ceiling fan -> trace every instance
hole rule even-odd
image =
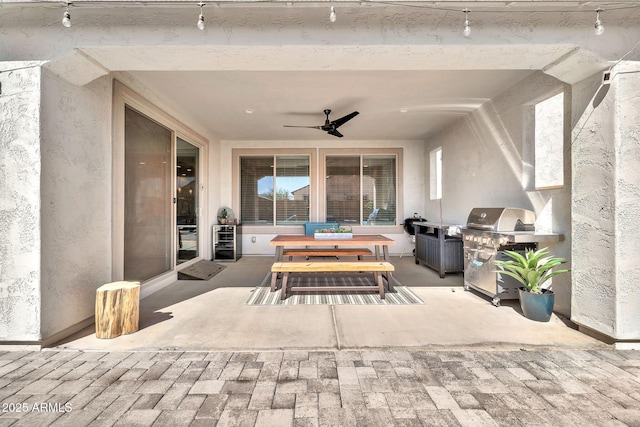
[[[331,114],[331,109],[325,109],[324,112],[326,116],[325,124],[318,126],[306,126],[284,125],[284,127],[292,127],[307,128],[318,129],[326,132],[331,135],[338,137],[344,137],[337,129],[342,125],[360,113],[355,111],[343,117],[336,120],[330,122],[329,117],[330,112]]]

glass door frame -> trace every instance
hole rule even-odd
[[[204,222],[204,214],[207,201],[207,192],[205,191],[206,167],[206,162],[205,153],[207,153],[206,146],[192,140],[190,136],[185,134],[178,130],[174,136],[173,151],[174,171],[176,170],[178,153],[177,152],[177,140],[179,139],[193,146],[198,149],[198,153],[196,169],[197,196],[196,197],[196,219],[198,248],[196,257],[178,264],[178,250],[175,251],[174,267],[181,269],[198,261],[204,259],[207,254],[206,250],[211,246],[206,244],[207,238],[209,234],[206,229],[208,222]],[[177,229],[177,214],[176,216],[177,206],[174,202],[174,220],[176,223],[174,228]],[[173,188],[174,196],[174,200],[178,200],[177,187],[174,182]],[[177,175],[173,177],[177,181]],[[175,248],[179,247],[176,242]]]
[[[177,265],[177,251],[171,251],[171,269],[145,282],[145,284],[158,282],[166,280],[176,280],[178,271],[202,259],[206,259],[210,255],[209,250],[210,233],[204,232],[208,224],[208,200],[206,186],[208,182],[208,140],[119,81],[113,79],[112,128],[113,135],[112,144],[112,219],[112,257],[111,262],[112,280],[123,280],[124,274],[124,230],[125,198],[124,194],[125,182],[125,105],[135,110],[171,130],[172,136],[171,156],[172,160],[172,170],[175,171],[177,166],[176,149],[177,137],[185,141],[199,149],[198,167],[199,171],[198,180],[199,184],[198,193],[199,205],[197,209],[199,229],[198,248],[198,257]],[[173,231],[177,230],[176,203],[172,203],[172,227],[167,231],[171,233],[172,247],[177,249],[177,234]],[[176,181],[176,175],[172,174],[171,196],[172,200],[177,200]]]

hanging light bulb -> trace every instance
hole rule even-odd
[[[200,12],[197,23],[197,28],[200,30],[204,30],[205,28],[205,23],[204,19],[203,10],[204,3],[202,2],[198,3],[198,4],[200,7]]]
[[[600,12],[604,10],[600,8],[599,7],[596,11],[597,15],[596,14],[596,19],[594,27],[594,31],[595,35],[599,35],[603,34],[605,29],[601,22],[600,17]]]
[[[67,3],[65,12],[64,12],[62,21],[62,25],[67,28],[71,27],[71,17],[69,11],[69,5],[72,3]]]
[[[330,22],[332,22],[332,23],[336,22],[337,16],[334,8],[332,5],[329,17]]]
[[[468,13],[471,11],[468,9],[464,9],[463,11],[465,14],[465,19],[464,23],[463,36],[467,38],[470,37],[471,31],[470,23],[468,19]]]

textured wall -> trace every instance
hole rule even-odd
[[[3,190],[0,195],[0,341],[19,341],[38,342],[93,315],[96,288],[111,279],[111,154],[110,131],[111,85],[107,77],[82,88],[72,86],[53,77],[38,66],[9,71],[27,65],[18,63],[3,63],[0,75],[2,90],[0,97],[0,186]]]
[[[541,221],[546,214],[553,220],[545,220],[545,228],[564,235],[564,241],[550,246],[555,255],[570,259],[571,226],[570,213],[570,159],[565,156],[565,186],[559,189],[537,191],[530,189],[533,171],[530,165],[533,139],[529,137],[533,123],[528,114],[534,103],[565,88],[565,99],[571,99],[571,89],[554,78],[539,72],[512,87],[428,141],[425,165],[425,176],[429,177],[428,152],[438,147],[443,147],[443,196],[441,202],[429,199],[429,193],[425,193],[427,219],[439,221],[441,207],[443,222],[465,225],[471,209],[475,207],[517,207],[533,210]],[[568,274],[554,279],[553,286],[556,296],[555,310],[566,315],[570,315],[570,278]],[[565,109],[568,124],[569,107]]]
[[[111,81],[107,76],[82,87],[74,86],[44,71],[42,83],[42,306],[42,335],[44,339],[94,315],[95,288],[111,281]]]
[[[443,147],[443,196],[442,203],[443,219],[447,222],[465,224],[469,213],[473,207],[486,206],[508,206],[532,209],[538,214],[547,206],[550,196],[565,198],[556,202],[554,210],[565,202],[564,211],[569,212],[569,202],[566,198],[567,188],[563,191],[551,190],[544,192],[531,191],[533,174],[531,152],[533,122],[529,117],[533,104],[563,88],[568,91],[565,95],[570,99],[570,88],[557,80],[539,72],[505,91],[444,131],[428,140],[427,154],[436,147]],[[440,206],[438,202],[427,200],[427,217],[438,219]],[[569,225],[565,223],[563,231],[568,234]],[[568,188],[569,175],[567,171],[565,182]],[[568,168],[571,163],[565,162]]]
[[[637,201],[640,196],[640,145],[638,139],[638,125],[640,117],[640,67],[638,63],[622,62],[614,68],[614,77],[610,86],[599,87],[599,76],[579,84],[584,97],[580,104],[584,109],[574,129],[572,154],[574,166],[573,189],[573,269],[573,320],[582,325],[617,339],[640,339],[640,270],[637,259],[640,248],[640,206]]]
[[[616,192],[617,212],[616,229],[617,239],[616,244],[617,266],[617,338],[640,340],[640,264],[638,260],[640,249],[640,138],[639,130],[640,116],[640,62],[622,62],[615,69],[616,100],[615,121],[617,125],[616,134],[616,153],[618,157],[618,172],[616,177],[617,187]]]
[[[41,271],[40,266],[40,178],[40,83],[41,75],[40,68],[23,63],[1,63],[0,68],[0,81],[2,88],[0,101],[0,196],[0,341],[40,341],[40,309],[41,305],[40,288]]]
[[[0,51],[5,59],[60,58],[67,54],[69,46],[81,48],[100,63],[112,69],[207,69],[227,63],[231,70],[257,66],[278,69],[295,69],[308,64],[317,69],[357,69],[360,60],[372,65],[373,69],[396,68],[399,60],[411,67],[441,69],[513,69],[522,68],[543,69],[564,81],[580,80],[602,68],[606,59],[620,57],[630,49],[638,38],[638,9],[634,8],[609,9],[605,14],[606,36],[596,39],[592,30],[595,15],[584,13],[516,11],[508,5],[509,13],[471,14],[473,36],[468,40],[461,37],[462,17],[458,0],[445,0],[436,3],[445,9],[450,2],[452,10],[434,10],[430,5],[395,6],[378,4],[373,7],[363,7],[356,2],[339,6],[337,23],[328,23],[326,6],[292,3],[292,7],[264,7],[233,5],[205,9],[207,27],[204,32],[195,31],[193,8],[145,5],[137,7],[71,8],[73,24],[71,31],[61,26],[61,7],[42,7],[34,1],[29,6],[4,2],[0,20],[3,36],[0,40]],[[281,51],[300,45],[299,55],[282,56]],[[124,44],[123,54],[112,57],[109,51]],[[91,46],[109,47],[102,52],[92,51]],[[233,46],[234,49],[209,49],[213,46]],[[234,59],[228,63],[223,59],[228,56]]]

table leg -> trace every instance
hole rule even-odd
[[[376,282],[378,286],[379,292],[381,299],[385,299],[384,283],[383,282],[382,273],[378,272],[377,271],[374,275]]]
[[[386,277],[388,284],[389,291],[392,292],[394,291],[394,287],[393,283],[392,272],[386,272]],[[389,262],[390,262],[389,250],[387,245],[383,245],[383,260]],[[376,246],[376,251],[378,251],[377,247]]]
[[[275,253],[275,261],[278,262],[282,262],[283,260],[283,255],[284,247],[282,246],[276,246]],[[271,292],[275,291],[277,279],[282,277],[282,273],[274,273],[272,274],[271,285]]]
[[[288,272],[284,272],[282,277],[281,284],[281,294],[280,299],[282,300],[286,300],[288,281],[288,277],[289,273]]]

